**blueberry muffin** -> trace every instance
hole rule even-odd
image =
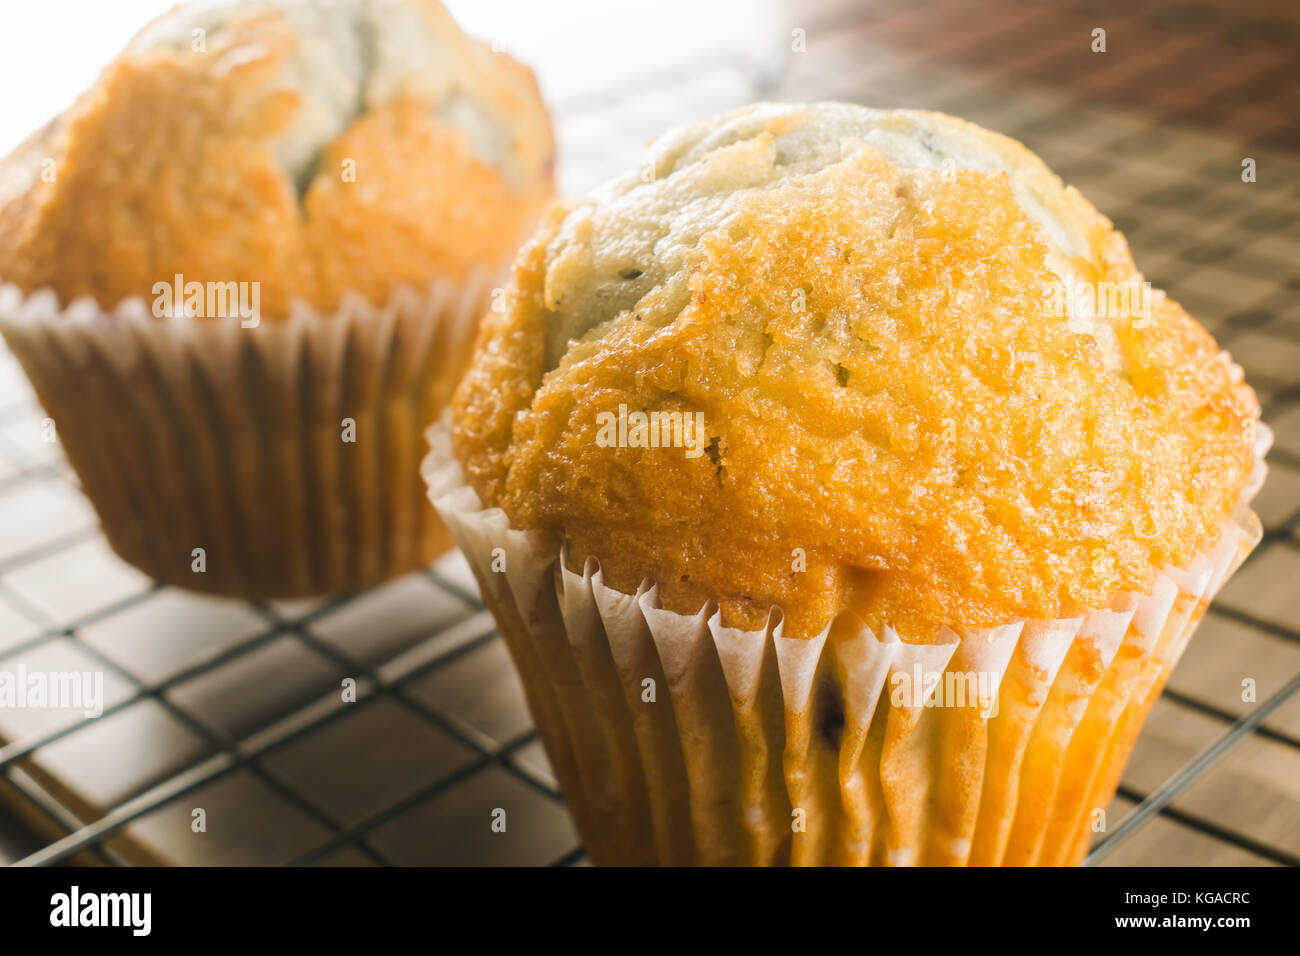
[[[1046,864],[1079,862],[1114,789],[1135,734],[1213,591],[1259,537],[1245,502],[1262,477],[1257,401],[1238,370],[1185,310],[1146,283],[1112,224],[1018,143],[945,115],[831,104],[756,106],[666,134],[638,170],[551,212],[518,259],[503,311],[491,315],[425,468],[434,500],[470,558],[520,668],[540,730],[595,862],[638,863]]]
[[[418,470],[422,426],[445,404],[464,366],[489,289],[552,196],[554,153],[548,117],[529,69],[463,33],[438,0],[243,0],[181,5],[143,29],[79,100],[5,160],[0,173],[0,327],[33,381],[115,549],[161,581],[212,591],[261,597],[328,592],[362,586],[425,563],[448,546],[444,531],[423,506]]]

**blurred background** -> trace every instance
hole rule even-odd
[[[832,100],[944,110],[1021,139],[1125,231],[1139,267],[1205,325],[1245,368],[1277,436],[1269,479],[1256,503],[1267,536],[1211,609],[1145,728],[1090,862],[1105,864],[1300,865],[1300,267],[1300,9],[1292,2],[1032,2],[1028,0],[712,0],[590,3],[469,0],[447,4],[466,29],[505,48],[535,68],[557,124],[560,192],[575,194],[636,163],[646,142],[672,125],[758,99]],[[41,412],[16,364],[0,344],[0,667],[103,672],[105,714],[0,707],[0,862],[344,864],[581,864],[586,860],[533,731],[504,648],[459,556],[364,594],[334,600],[249,604],[160,589],[111,554],[57,447],[41,440]],[[0,38],[0,154],[72,102],[145,21],[172,5],[158,0],[52,0],[7,6]],[[510,833],[491,836],[478,823],[493,806],[510,809]],[[358,679],[359,703],[340,707],[337,688],[344,676]],[[206,808],[208,832],[191,832],[191,808]],[[1241,181],[1244,159],[1255,160],[1256,182]],[[1093,52],[1096,29],[1105,30],[1106,52]]]

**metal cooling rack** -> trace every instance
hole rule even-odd
[[[1125,230],[1139,266],[1208,327],[1246,369],[1277,435],[1269,481],[1256,504],[1267,531],[1263,542],[1212,607],[1145,727],[1090,862],[1112,864],[1300,864],[1300,419],[1300,71],[1292,61],[1300,31],[1297,13],[1260,2],[1128,5],[933,0],[850,3],[824,0],[788,8],[771,22],[767,53],[740,53],[720,42],[716,56],[673,64],[637,81],[553,104],[561,146],[563,189],[575,193],[634,163],[645,140],[684,119],[760,99],[836,99],[949,111],[1023,140]],[[527,715],[516,678],[463,559],[453,554],[430,569],[362,594],[330,601],[247,604],[159,588],[111,555],[56,445],[41,441],[41,413],[15,362],[0,349],[0,666],[104,671],[107,704],[102,717],[0,710],[0,803],[48,843],[0,839],[0,859],[27,863],[572,864],[586,860]],[[491,835],[481,823],[492,807],[508,807],[508,833]],[[358,702],[340,706],[339,682],[356,679]],[[1109,53],[1088,50],[1092,28],[1107,29]],[[1258,183],[1239,181],[1244,156],[1257,159]],[[206,812],[206,833],[190,828],[196,806]],[[795,28],[805,31],[806,53],[790,49]],[[1256,682],[1256,700],[1241,700],[1245,679]]]

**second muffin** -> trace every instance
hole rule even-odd
[[[427,563],[449,545],[444,529],[420,502],[420,427],[443,406],[466,360],[492,284],[552,193],[553,141],[534,79],[526,67],[464,35],[437,0],[248,0],[180,6],[145,28],[78,102],[5,160],[0,172],[0,283],[0,328],[31,379],[115,550],[162,582],[252,597],[292,596],[357,588]]]

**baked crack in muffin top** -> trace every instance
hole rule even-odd
[[[422,286],[434,275],[457,281],[476,268],[504,267],[551,197],[554,159],[550,122],[530,70],[464,34],[438,0],[225,0],[181,5],[143,29],[78,102],[0,163],[0,278],[30,292],[49,286],[65,302],[87,295],[108,309],[129,296],[148,297],[155,282],[173,280],[261,282],[262,313],[271,318],[286,316],[294,298],[330,311],[350,289],[381,306],[397,284]]]
[[[1015,618],[1053,618],[1110,605],[1122,591],[1148,591],[1158,569],[1184,565],[1215,540],[1253,468],[1257,399],[1208,333],[1162,293],[1145,293],[1122,234],[1017,142],[945,115],[831,104],[761,104],[670,133],[654,145],[643,167],[552,213],[519,256],[503,308],[485,320],[479,352],[454,401],[454,449],[485,505],[503,507],[513,524],[567,542],[570,567],[598,558],[608,585],[631,594],[647,576],[659,585],[663,606],[688,615],[715,601],[727,626],[760,627],[774,605],[784,612],[786,636],[813,637],[844,610],[914,641],[936,640],[943,628],[992,627]],[[611,435],[610,422],[637,412],[682,413],[703,424],[705,454]]]

